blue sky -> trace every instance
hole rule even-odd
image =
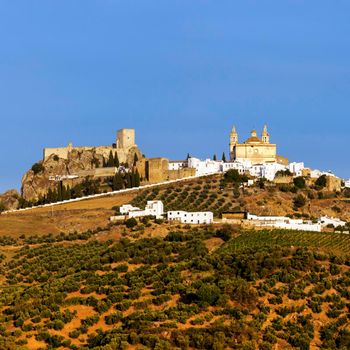
[[[8,0],[1,3],[0,14],[0,192],[10,188],[19,188],[22,174],[41,157],[43,148],[67,145],[70,141],[77,145],[101,145],[114,143],[116,129],[124,127],[135,127],[137,134],[137,143],[147,156],[164,156],[174,159],[184,158],[187,153],[203,158],[228,151],[228,135],[234,123],[243,141],[252,128],[262,129],[264,123],[268,123],[272,141],[278,144],[279,153],[315,168],[331,169],[343,177],[350,177],[349,146],[350,116],[350,1],[302,1],[168,0],[94,0],[26,1]]]

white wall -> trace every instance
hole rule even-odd
[[[290,171],[291,172],[296,176],[302,176],[302,171],[305,167],[303,162],[291,162],[288,167]]]
[[[150,216],[154,216],[158,219],[162,219],[164,212],[164,206],[162,202],[157,200],[155,201],[147,201],[147,204],[144,210],[132,210],[128,212],[128,216],[129,218],[134,217],[134,218],[139,217]]]
[[[169,170],[178,170],[184,168],[188,167],[187,166],[187,161],[170,161],[168,167]]]
[[[337,218],[328,217],[326,216],[322,216],[318,221],[319,224],[323,226],[326,226],[330,224],[334,225],[334,227],[341,226],[345,226],[346,224],[346,222],[341,220]]]
[[[223,161],[216,161],[208,159],[202,161],[202,160],[195,158],[192,157],[188,159],[188,167],[196,169],[196,175],[198,176],[208,174],[217,173],[221,172],[221,166],[223,163]]]
[[[211,212],[196,212],[176,211],[170,211],[167,213],[167,217],[169,221],[180,221],[181,223],[192,224],[209,224],[213,222],[213,213]]]
[[[127,214],[132,211],[136,211],[141,209],[137,207],[133,207],[133,206],[129,204],[124,204],[126,205],[122,205],[119,210],[121,214]]]

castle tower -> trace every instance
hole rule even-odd
[[[270,143],[268,129],[267,131],[267,126],[265,123],[264,128],[262,134],[262,142],[268,144]]]
[[[116,144],[118,149],[128,150],[129,149],[136,146],[135,143],[135,130],[133,129],[121,129],[117,131],[117,137]]]
[[[230,136],[230,152],[233,152],[234,148],[235,145],[238,144],[238,134],[236,130],[235,126],[233,126]]]

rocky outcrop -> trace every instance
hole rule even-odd
[[[8,210],[17,209],[18,207],[20,195],[19,194],[16,190],[9,190],[2,194],[0,194],[0,211],[4,210]]]
[[[101,154],[96,153],[95,149],[81,151],[73,149],[68,155],[68,159],[63,159],[53,154],[44,160],[37,163],[38,165],[29,170],[22,178],[22,188],[21,190],[23,198],[28,201],[34,201],[45,195],[51,187],[52,191],[57,188],[57,182],[50,180],[50,177],[54,176],[75,175],[79,176],[78,178],[70,181],[69,184],[74,185],[83,181],[86,178],[78,175],[85,171],[94,169],[98,167],[102,166],[104,158]],[[129,164],[132,165],[135,153],[140,157],[140,151],[137,149],[130,149],[127,159]]]

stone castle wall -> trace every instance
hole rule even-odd
[[[64,159],[68,159],[71,151],[74,150],[79,152],[90,151],[94,151],[98,155],[108,158],[111,151],[112,151],[113,155],[117,154],[120,162],[125,163],[130,161],[130,153],[136,153],[140,159],[141,153],[135,143],[135,129],[119,129],[117,133],[116,143],[112,145],[106,146],[89,146],[73,147],[72,143],[66,147],[44,148],[43,157],[44,160],[52,155],[56,155],[60,158]]]
[[[169,170],[169,160],[166,158],[141,158],[137,163],[136,167],[143,181],[150,183],[157,183],[166,181],[171,180],[179,179],[195,175],[197,171],[193,168],[185,168],[174,170]]]

